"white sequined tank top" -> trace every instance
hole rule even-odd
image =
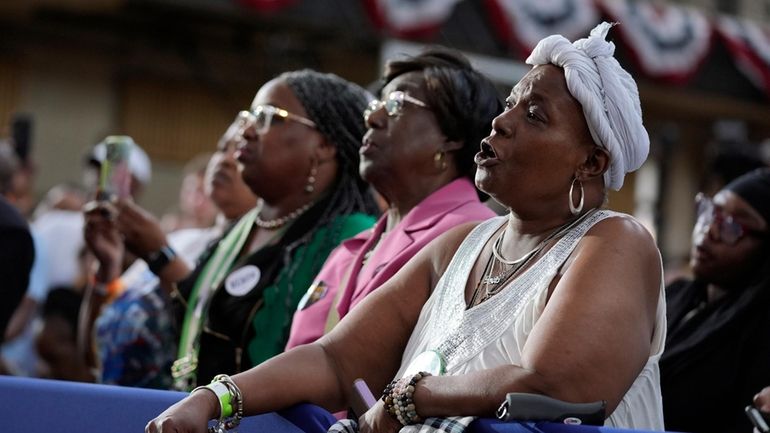
[[[508,284],[504,289],[484,302],[466,310],[465,289],[469,275],[484,245],[506,221],[508,217],[498,217],[485,221],[473,229],[461,244],[422,310],[404,353],[398,377],[402,376],[412,361],[424,351],[437,350],[445,358],[447,375],[456,375],[506,365],[520,365],[522,352],[530,332],[545,308],[549,285],[557,272],[589,229],[604,219],[624,215],[606,210],[599,210],[590,215],[570,230],[536,262]],[[605,425],[614,427],[653,430],[663,430],[663,420],[659,378],[658,360],[664,347],[666,327],[664,290],[662,280],[656,315],[656,322],[649,360],[614,412],[607,418]]]

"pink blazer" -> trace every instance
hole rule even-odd
[[[343,290],[335,307],[341,319],[367,295],[380,286],[399,270],[402,266],[430,241],[451,228],[467,222],[484,220],[495,216],[494,212],[479,201],[476,191],[468,178],[457,179],[431,194],[411,210],[401,222],[382,238],[366,266],[362,267],[364,255],[378,239],[386,225],[386,216],[382,216],[373,228],[345,241],[332,252],[295,312],[286,349],[315,341],[323,335],[328,316],[338,290]],[[339,287],[348,274],[350,274],[344,287]]]

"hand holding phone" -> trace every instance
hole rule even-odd
[[[105,156],[101,163],[100,173],[97,194],[97,200],[111,201],[115,198],[124,198],[130,196],[131,188],[131,174],[129,166],[129,159],[133,144],[133,140],[127,136],[108,136],[103,142],[105,149]]]

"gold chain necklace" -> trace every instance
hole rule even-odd
[[[505,232],[505,228],[494,242],[492,248],[492,254],[490,254],[481,277],[478,282],[471,298],[468,308],[481,303],[500,292],[513,277],[544,249],[548,242],[565,234],[574,227],[595,211],[595,209],[591,209],[579,217],[571,221],[565,223],[553,231],[545,238],[532,250],[515,260],[508,260],[503,257],[500,249]],[[480,290],[483,285],[485,294],[479,299]],[[502,268],[500,272],[496,274],[494,272],[495,267]],[[511,266],[509,270],[504,270],[503,266]]]

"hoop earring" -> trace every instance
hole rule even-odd
[[[436,167],[443,171],[447,169],[447,164],[445,158],[445,152],[443,151],[437,151],[434,155],[434,163]]]
[[[585,198],[583,186],[582,181],[580,181],[576,178],[574,178],[571,184],[569,191],[569,208],[572,215],[578,215],[582,210],[584,206],[584,198]],[[578,205],[574,207],[573,200],[573,191],[576,180],[580,185],[580,199]]]
[[[317,160],[313,159],[311,169],[307,179],[307,183],[304,189],[307,194],[314,192],[316,179],[318,163]]]

